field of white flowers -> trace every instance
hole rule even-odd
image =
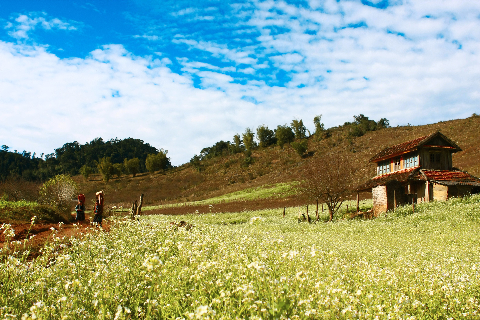
[[[287,208],[287,216],[282,219],[282,210],[179,216],[146,216],[137,221],[118,220],[109,233],[100,231],[85,235],[81,240],[54,240],[44,248],[43,255],[31,262],[26,262],[21,254],[3,255],[0,265],[0,317],[10,319],[261,319],[376,319],[449,319],[480,318],[480,195],[464,199],[454,199],[448,202],[418,205],[413,215],[409,206],[374,220],[338,220],[332,223],[297,223],[298,208]],[[195,226],[189,230],[169,223],[181,219]]]

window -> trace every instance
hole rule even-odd
[[[377,175],[380,175],[390,173],[390,161],[383,161],[385,162],[380,162],[377,166]]]
[[[402,170],[401,169],[401,162],[400,158],[396,158],[393,163],[394,165],[394,171]]]
[[[418,166],[418,158],[416,154],[412,154],[414,155],[409,155],[405,158],[404,162],[405,164],[405,168],[412,168]]]

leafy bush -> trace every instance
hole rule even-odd
[[[308,142],[306,139],[302,139],[304,140],[296,141],[291,143],[292,148],[301,156],[304,156],[308,148]]]
[[[62,213],[69,213],[73,209],[75,202],[73,201],[76,194],[77,187],[76,183],[72,180],[70,176],[61,174],[63,175],[58,175],[52,178],[43,184],[40,190],[40,201],[42,204],[46,204],[50,205]]]

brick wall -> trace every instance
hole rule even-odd
[[[387,190],[386,186],[378,186],[374,188],[372,188],[372,189],[373,211],[375,216],[378,216],[379,214],[387,211]]]

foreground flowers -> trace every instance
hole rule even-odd
[[[171,225],[172,217],[165,216],[145,217],[140,221],[118,221],[109,234],[101,231],[86,235],[81,240],[73,239],[62,250],[54,240],[43,250],[44,254],[32,262],[26,262],[14,254],[3,254],[0,266],[0,314],[1,318],[48,319],[95,319],[99,318],[114,319],[160,318],[183,319],[305,319],[332,318],[391,319],[427,318],[433,315],[445,318],[479,318],[480,254],[477,247],[480,240],[480,196],[467,199],[419,206],[414,215],[408,213],[408,207],[386,217],[368,221],[338,221],[334,223],[297,224],[295,208],[283,219],[277,210],[222,214],[182,216],[175,219],[187,221],[195,226],[189,230]]]

